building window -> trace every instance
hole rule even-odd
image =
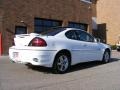
[[[27,27],[23,26],[16,26],[15,29],[15,34],[27,34]]]
[[[68,25],[68,27],[81,29],[87,31],[88,24],[87,26],[87,24],[78,23],[74,22],[69,22]]]
[[[92,0],[80,0],[87,3],[92,3]]]
[[[62,21],[55,20],[47,19],[39,18],[35,18],[34,22],[35,32],[36,33],[41,33],[43,31],[52,27],[55,27],[62,26]]]

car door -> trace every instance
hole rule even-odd
[[[94,38],[92,36],[85,32],[80,30],[71,30],[67,32],[66,31],[66,36],[70,42],[69,45],[70,46],[71,46],[72,63],[73,64],[77,64],[77,63],[90,61],[99,60],[100,57],[101,59],[101,54],[102,56],[100,49],[99,44],[95,42],[94,43]]]
[[[69,44],[69,45],[71,48],[72,62],[72,64],[75,64],[80,62],[84,62],[85,60],[85,56],[84,58],[85,53],[83,52],[84,44],[84,43],[79,40],[78,39],[77,35],[76,30],[71,30],[67,32],[66,33],[66,37],[68,38]]]
[[[81,54],[82,51],[83,54],[81,55],[85,55],[83,57],[83,63],[85,60],[85,62],[90,61],[99,60],[101,58],[102,52],[101,54],[101,49],[98,43],[94,42],[94,38],[89,34],[83,31],[79,30],[76,31],[77,35],[80,45],[79,49],[80,48],[81,49],[79,54]],[[82,50],[81,48],[82,46]]]

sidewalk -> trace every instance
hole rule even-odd
[[[3,55],[1,56],[0,57],[0,61],[2,59],[6,59],[10,57],[7,55]]]

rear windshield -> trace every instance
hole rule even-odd
[[[65,28],[59,28],[55,29],[57,28],[53,28],[51,29],[47,29],[43,31],[40,33],[38,33],[42,35],[53,36],[65,30]]]

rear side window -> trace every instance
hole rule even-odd
[[[77,40],[77,38],[75,30],[71,30],[65,33],[66,37],[70,39]]]

